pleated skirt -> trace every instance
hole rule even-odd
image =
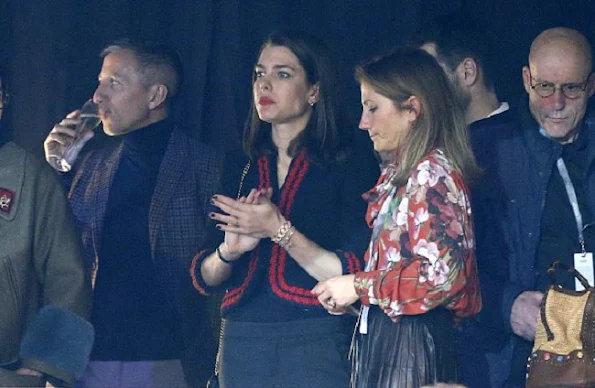
[[[402,316],[398,323],[393,322],[383,311],[374,306],[369,309],[368,322],[368,334],[357,334],[355,344],[355,352],[352,357],[353,363],[351,384],[356,388],[417,388],[427,384],[444,383],[457,383],[459,374],[457,366],[452,313],[443,308],[434,309],[424,314],[409,316]]]

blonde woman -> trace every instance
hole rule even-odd
[[[470,207],[465,181],[476,173],[477,168],[467,141],[464,118],[442,70],[429,54],[414,48],[400,48],[391,54],[374,60],[356,69],[356,77],[361,87],[362,115],[359,128],[368,131],[375,150],[389,156],[376,186],[364,195],[368,202],[367,222],[373,233],[366,255],[366,270],[320,282],[313,290],[320,302],[330,313],[339,314],[356,301],[363,305],[359,322],[352,382],[358,388],[418,387],[439,382],[457,382],[454,342],[451,329],[455,320],[475,315],[481,307],[475,259]]]

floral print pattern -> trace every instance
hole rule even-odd
[[[366,270],[356,274],[355,287],[363,305],[376,305],[396,321],[400,315],[420,314],[441,305],[453,311],[457,317],[469,317],[479,312],[481,304],[475,257],[470,205],[466,187],[459,172],[453,169],[450,163],[441,150],[435,150],[415,167],[405,186],[397,187],[392,183],[397,167],[393,165],[386,166],[375,188],[363,195],[368,202],[367,222],[373,230],[372,237],[366,256]]]

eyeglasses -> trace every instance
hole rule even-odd
[[[10,99],[10,95],[6,90],[2,89],[0,89],[0,101],[4,106],[9,104]]]
[[[581,96],[581,95],[586,89],[589,78],[588,75],[584,82],[578,83],[569,83],[561,85],[559,88],[565,97],[571,99],[575,99]],[[531,87],[541,98],[546,98],[554,94],[558,87],[554,84],[550,82],[542,81],[538,81],[534,79],[529,71],[530,78],[531,82]],[[537,84],[532,84],[534,80]]]

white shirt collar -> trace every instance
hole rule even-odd
[[[510,109],[509,104],[506,102],[502,102],[498,108],[489,114],[486,118],[488,118],[504,112]]]

